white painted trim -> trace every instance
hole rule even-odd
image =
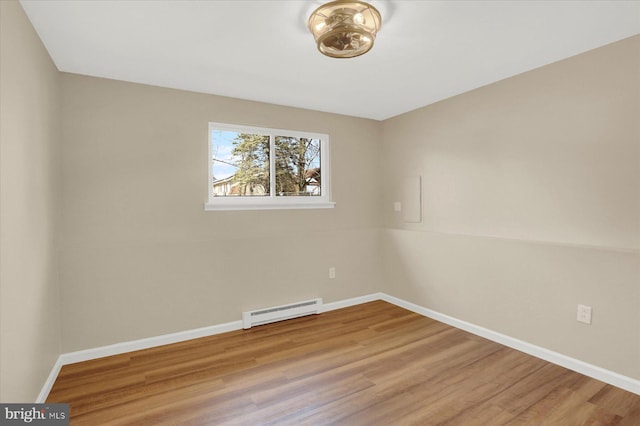
[[[95,348],[68,353],[61,355],[63,365],[69,364],[135,351],[184,341],[242,329],[242,320],[195,329],[142,339],[114,344]]]
[[[61,369],[63,364],[62,359],[62,355],[60,355],[56,361],[51,371],[40,392],[36,399],[35,403],[45,403],[46,399],[50,392]]]
[[[382,300],[383,293],[375,293],[343,300],[334,302],[326,303],[322,305],[321,313],[327,312],[343,308],[357,305],[377,300]]]
[[[532,344],[485,328],[429,309],[390,295],[380,292],[328,303],[322,305],[321,313],[370,302],[377,300],[382,300],[400,307],[520,351],[631,392],[640,395],[640,381]],[[90,349],[67,353],[60,355],[35,402],[44,402],[50,391],[60,370],[63,365],[149,348],[242,329],[242,320],[190,330]]]
[[[571,370],[631,392],[640,395],[640,381],[559,353],[485,328],[423,307],[381,292],[382,300],[414,312],[498,343]]]
[[[44,402],[46,399],[59,373],[62,366],[79,362],[150,348],[184,341],[209,336],[242,329],[242,320],[231,322],[184,331],[131,341],[123,342],[105,346],[84,350],[61,354],[58,359],[41,390],[36,402]]]
[[[263,203],[257,203],[241,202],[244,201],[253,201],[251,200],[232,200],[238,202],[232,203],[204,203],[204,211],[225,211],[248,210],[289,210],[312,209],[327,209],[334,208],[336,203],[329,201],[323,201],[319,199],[320,197],[305,197],[310,199],[314,199],[310,202],[306,202],[286,200],[288,202],[277,202],[267,196],[267,202]]]

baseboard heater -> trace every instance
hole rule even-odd
[[[261,309],[242,313],[243,328],[248,329],[254,326],[266,324],[308,315],[320,313],[323,302],[321,297],[311,300],[298,302],[290,304]]]

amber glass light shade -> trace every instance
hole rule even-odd
[[[311,15],[308,21],[308,26],[314,37],[319,51],[328,56],[336,58],[350,58],[362,55],[370,50],[373,46],[376,35],[381,26],[381,16],[377,9],[364,1],[350,0],[337,0],[325,4],[316,9]]]

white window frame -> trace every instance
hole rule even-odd
[[[311,132],[276,129],[214,122],[210,122],[208,129],[208,200],[204,206],[205,211],[236,210],[263,210],[286,209],[312,209],[333,208],[336,204],[331,201],[330,191],[331,185],[331,174],[329,148],[329,135]],[[221,196],[213,196],[212,151],[212,140],[213,130],[220,130],[269,136],[270,142],[270,151],[273,155],[275,148],[275,136],[289,136],[301,138],[311,138],[320,140],[321,196],[278,196],[274,194],[262,196],[233,196],[229,197]],[[275,189],[275,156],[270,154],[270,187]]]

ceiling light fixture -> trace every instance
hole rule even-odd
[[[308,21],[308,26],[314,37],[319,51],[327,56],[337,58],[350,58],[362,55],[370,50],[373,46],[376,35],[381,26],[381,16],[377,9],[364,1],[354,0],[337,0],[325,4],[317,8],[311,15]]]

